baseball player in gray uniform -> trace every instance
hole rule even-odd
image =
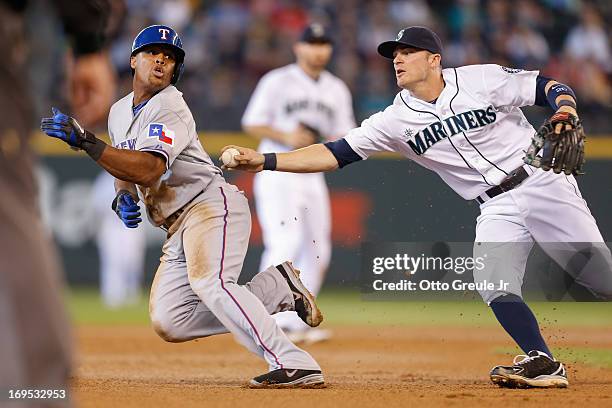
[[[269,372],[252,379],[249,384],[253,388],[278,387],[317,387],[325,384],[320,367],[310,355],[293,344],[276,324],[271,314],[294,309],[309,326],[317,326],[323,319],[311,295],[299,280],[298,273],[289,262],[270,267],[257,275],[244,286],[237,284],[248,245],[251,221],[247,199],[236,187],[227,183],[200,143],[191,112],[175,86],[182,72],[185,54],[178,34],[169,26],[155,25],[146,28],[137,35],[133,43],[130,64],[134,75],[132,92],[114,104],[109,114],[108,129],[113,146],[109,146],[81,127],[76,120],[54,109],[53,117],[43,119],[41,129],[49,135],[63,140],[74,148],[83,150],[102,167],[116,178],[117,195],[112,206],[127,227],[136,228],[141,221],[139,199],[145,205],[149,222],[168,231],[161,261],[151,288],[150,301],[150,315],[155,331],[167,342],[180,342],[222,333],[231,332],[239,343],[265,360],[269,366]]]
[[[584,267],[572,271],[576,280],[601,299],[612,299],[611,256],[571,172],[579,171],[582,161],[580,147],[566,157],[557,157],[553,163],[554,172],[550,172],[551,143],[563,139],[563,146],[581,146],[575,131],[581,129],[577,117],[575,96],[569,87],[542,76],[536,71],[525,71],[493,65],[476,65],[447,69],[441,67],[442,45],[437,35],[426,27],[409,27],[400,31],[395,41],[384,42],[377,48],[380,55],[393,60],[397,83],[401,89],[392,104],[383,111],[375,114],[337,141],[314,145],[290,152],[261,154],[250,149],[233,146],[242,154],[235,155],[239,169],[255,172],[270,170],[304,173],[334,170],[365,159],[375,152],[394,151],[437,173],[446,183],[465,199],[478,201],[481,211],[476,227],[475,256],[487,250],[491,256],[482,270],[474,273],[475,283],[502,279],[509,283],[507,290],[479,290],[480,294],[491,308],[500,323],[526,354],[516,357],[512,366],[497,366],[490,373],[491,380],[502,387],[567,387],[568,381],[564,365],[555,359],[541,335],[536,318],[522,299],[521,286],[528,254],[535,240],[563,267],[569,267],[578,254]],[[553,108],[555,113],[543,128],[550,130],[543,150],[534,154],[529,145],[542,145],[534,136],[534,130],[518,108],[534,104]],[[565,159],[574,164],[564,167]]]

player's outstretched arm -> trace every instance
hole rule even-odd
[[[166,171],[166,163],[164,158],[154,153],[143,151],[135,151],[124,149],[118,149],[107,145],[97,163],[116,178],[132,184],[137,184],[146,187],[152,187]]]
[[[109,146],[90,132],[86,130],[73,118],[53,108],[53,117],[43,118],[41,122],[41,130],[49,136],[62,140],[74,149],[85,151],[89,156],[114,177],[124,181],[148,187],[152,186],[166,170],[166,163],[164,158],[154,153],[119,149]]]
[[[270,153],[265,155],[248,148],[233,145],[225,146],[222,151],[232,148],[237,149],[241,154],[234,156],[239,165],[232,168],[250,172],[259,172],[263,170],[272,170],[297,173],[312,173],[329,171],[337,169],[339,166],[337,159],[325,145],[321,144],[315,144],[304,148],[284,153]]]

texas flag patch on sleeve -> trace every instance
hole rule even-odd
[[[150,138],[157,138],[161,142],[171,146],[173,146],[174,142],[174,136],[175,136],[174,132],[165,125],[161,123],[152,123],[149,125],[148,136]]]

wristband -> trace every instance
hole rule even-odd
[[[89,131],[85,130],[86,137],[82,144],[82,148],[94,161],[98,161],[100,158],[107,145],[105,142],[97,138]]]
[[[277,164],[277,158],[276,153],[264,153],[264,161],[263,170],[276,170]]]
[[[564,99],[565,100],[561,100],[557,105],[559,108],[563,106],[569,106],[575,109],[577,108],[577,107],[576,103],[572,100],[568,100]]]
[[[568,86],[564,84],[560,83],[554,83],[549,89],[546,95],[549,105],[556,111],[561,105],[556,104],[557,97],[563,95],[567,95],[571,97],[576,101],[576,97],[572,89]]]

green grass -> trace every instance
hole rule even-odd
[[[386,325],[431,326],[445,325],[462,326],[488,326],[497,325],[495,318],[486,305],[479,301],[444,302],[396,301],[378,301],[364,300],[359,292],[352,290],[327,289],[323,291],[317,300],[324,313],[327,324],[335,325]],[[148,324],[148,298],[144,296],[132,306],[115,310],[105,309],[95,289],[72,288],[66,295],[68,307],[73,321],[78,324]],[[533,302],[531,306],[543,326],[584,326],[609,327],[612,331],[612,302],[602,303],[581,303],[565,302],[561,303]]]
[[[122,324],[145,325],[149,324],[148,315],[148,297],[144,296],[140,297],[134,305],[117,309],[109,309],[104,306],[97,290],[88,288],[71,288],[66,294],[65,299],[72,321],[77,324],[90,324],[94,325],[115,324]]]
[[[364,300],[361,294],[355,291],[324,291],[319,297],[319,304],[325,315],[326,321],[335,325],[356,324],[389,325],[424,325],[429,326],[446,325],[469,326],[486,326],[499,324],[489,309],[483,302],[478,300],[454,301],[380,301]],[[603,303],[549,302],[529,302],[531,307],[542,325],[569,326],[587,326],[608,327],[612,328],[612,302]]]
[[[325,314],[326,323],[332,326],[353,325],[438,326],[454,326],[475,327],[494,326],[498,325],[493,315],[485,304],[479,301],[443,302],[393,301],[378,301],[364,300],[359,291],[351,290],[326,289],[318,298],[318,302]],[[92,289],[73,288],[66,295],[67,304],[73,321],[78,325],[148,325],[148,297],[143,295],[134,305],[116,310],[111,310],[104,307],[96,290]],[[576,326],[581,327],[608,327],[612,332],[612,302],[604,303],[574,303],[570,302],[558,303],[534,302],[529,304],[538,317],[541,326],[546,327]],[[553,349],[556,358],[567,363],[580,363],[599,367],[612,368],[612,350],[598,348],[578,347],[562,348]],[[516,347],[494,349],[499,353],[514,355],[521,352]]]

